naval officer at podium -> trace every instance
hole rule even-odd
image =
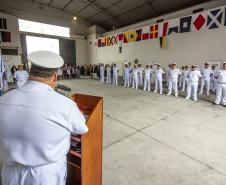
[[[66,156],[69,150],[71,133],[84,134],[88,131],[84,117],[74,102],[68,98],[61,95],[54,91],[57,79],[57,68],[61,67],[64,62],[61,57],[51,52],[45,51],[37,51],[29,54],[28,59],[32,64],[29,81],[21,88],[10,91],[0,98],[0,159],[3,163],[2,174],[1,173],[3,185],[65,185],[66,175]]]

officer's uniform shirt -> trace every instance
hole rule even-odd
[[[171,69],[169,72],[169,76],[171,80],[178,80],[178,76],[181,74],[179,69]]]
[[[198,82],[200,77],[201,77],[201,75],[200,71],[196,70],[192,71],[193,70],[189,71],[187,77],[189,82]]]
[[[152,69],[148,68],[147,70],[147,68],[144,70],[144,74],[145,78],[150,78],[151,77]]]
[[[165,73],[161,67],[160,69],[156,69],[155,71],[156,77],[157,79],[162,80],[162,75]]]
[[[226,87],[226,70],[222,70],[224,69],[217,71],[214,77],[215,77],[217,83],[223,85],[221,86]]]
[[[53,163],[58,161],[65,160],[67,154],[69,150],[71,133],[81,134],[85,133],[89,130],[85,124],[85,119],[75,103],[68,98],[61,95],[56,92],[49,86],[43,83],[32,81],[28,81],[22,88],[13,90],[9,92],[0,98],[0,149],[0,160],[7,164],[15,165],[16,164],[27,166],[35,167]]]
[[[118,74],[118,69],[116,65],[114,68],[113,66],[113,74],[116,75]]]
[[[126,76],[130,74],[130,70],[132,70],[128,67],[125,67],[124,70],[125,77]]]
[[[135,68],[133,70],[133,77],[136,78],[138,77],[138,70],[139,69]]]
[[[206,79],[210,79],[210,78],[213,73],[212,69],[208,68],[206,69],[202,69],[201,72],[202,78]]]
[[[184,70],[182,74],[184,76],[182,77],[186,79],[187,77],[188,79],[188,74],[190,70]]]
[[[22,71],[19,70],[15,72],[14,77],[14,79],[15,77],[17,81],[27,81],[29,76],[28,72],[26,70],[22,70]]]

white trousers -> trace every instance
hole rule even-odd
[[[185,91],[187,89],[188,83],[188,79],[187,78],[183,78],[182,91]]]
[[[23,86],[27,81],[28,80],[18,80],[17,83],[17,87],[19,88]]]
[[[132,88],[138,89],[138,76],[133,76],[133,84]]]
[[[202,78],[201,80],[201,84],[200,93],[203,93],[204,87],[205,86],[206,87],[207,95],[209,94],[210,86],[210,78]]]
[[[192,96],[193,100],[197,101],[197,96],[198,86],[198,82],[188,82],[187,91],[187,98],[189,98],[189,100]]]
[[[148,88],[148,91],[152,90],[150,89],[151,85],[151,81],[150,77],[145,77],[144,82],[144,90],[145,92]]]
[[[124,86],[126,87],[130,87],[130,75],[128,74],[127,73],[124,77]]]
[[[158,88],[160,90],[160,94],[162,94],[162,79],[160,79],[156,78],[155,83],[155,93],[159,92],[158,91]]]
[[[212,78],[210,81],[210,89],[215,92],[216,90],[216,80]]]
[[[184,77],[181,75],[179,77],[179,87],[182,87],[182,85]]]
[[[113,74],[113,85],[118,86],[118,75],[117,74]]]
[[[142,86],[143,84],[143,74],[141,72],[139,75],[139,85]]]
[[[133,82],[133,76],[131,72],[129,75],[129,80],[130,86]]]
[[[3,164],[2,173],[2,185],[65,185],[66,181],[67,171],[67,166],[66,159],[47,165],[42,166],[38,167],[29,167],[14,165]]]
[[[110,73],[108,74],[107,75],[107,79],[106,83],[109,84],[111,84],[111,73]]]
[[[105,75],[101,74],[100,79],[101,82],[104,82],[104,76]]]
[[[221,104],[225,106],[226,106],[226,84],[221,84],[217,83],[216,87],[217,87],[216,93],[216,97],[215,102],[217,104]]]
[[[175,94],[175,96],[178,96],[178,80],[176,79],[169,79],[169,90],[168,95],[171,95],[173,90],[174,90]]]

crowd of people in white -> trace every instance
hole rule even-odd
[[[219,70],[216,69],[217,65],[212,65],[212,68],[209,67],[209,63],[205,63],[204,68],[200,69],[197,68],[197,65],[187,66],[182,67],[182,69],[178,69],[176,63],[169,64],[168,69],[164,71],[161,67],[161,64],[147,65],[143,68],[141,64],[137,64],[125,63],[123,71],[124,87],[131,87],[135,89],[143,88],[144,91],[150,91],[153,89],[154,94],[158,92],[161,94],[163,93],[163,80],[165,79],[168,90],[167,96],[170,96],[174,92],[175,97],[178,97],[178,89],[180,88],[181,91],[186,91],[187,95],[185,99],[190,99],[191,97],[194,101],[198,101],[198,94],[203,94],[205,89],[207,97],[211,92],[216,95],[215,104],[221,104],[226,107],[226,61],[222,65],[223,67]],[[116,64],[108,65],[100,64],[100,81],[109,84],[118,85],[118,74],[119,70]],[[200,86],[199,92],[198,92],[199,84]]]

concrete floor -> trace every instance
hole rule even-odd
[[[189,101],[182,98],[169,97],[122,87],[116,87],[104,84],[94,80],[71,80],[59,82],[66,85],[71,86],[74,92],[95,95],[104,97],[104,138],[103,161],[103,185],[226,185],[226,109],[221,106],[215,106],[208,102],[203,101],[197,102]]]

